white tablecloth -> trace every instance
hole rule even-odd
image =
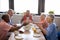
[[[42,32],[38,30],[40,33],[39,34],[35,34],[31,28],[29,32],[26,31],[22,34],[20,34],[23,39],[21,40],[46,40]],[[15,37],[15,36],[14,32],[12,32],[8,40],[16,40]],[[22,27],[21,30],[24,30]],[[34,36],[39,35],[37,37],[36,37]],[[40,37],[38,37],[39,36],[40,34]],[[36,25],[35,24],[35,26],[36,26]]]

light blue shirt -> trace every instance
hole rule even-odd
[[[13,24],[12,19],[11,18],[9,22],[7,23],[11,25]]]
[[[56,25],[54,23],[50,23],[52,24],[49,24],[46,30],[47,30],[47,32],[46,36],[47,40],[57,40],[57,36]]]

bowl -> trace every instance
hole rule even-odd
[[[20,36],[15,36],[15,39],[17,40],[21,40],[24,39]]]
[[[23,38],[22,39],[22,34],[17,34],[19,35],[15,36],[15,39],[18,40],[22,40]]]
[[[27,25],[23,27],[25,31],[29,31],[31,28],[30,24]]]

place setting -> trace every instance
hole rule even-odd
[[[40,33],[40,29],[38,29],[34,27],[32,27],[33,33],[33,37],[39,38],[41,36]]]

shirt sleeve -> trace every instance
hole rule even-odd
[[[55,29],[55,25],[51,24],[53,25],[48,26],[46,30],[47,30],[47,32],[46,36],[49,36],[53,33],[51,32],[55,32],[53,30]]]
[[[30,16],[30,20],[32,20],[33,22],[32,15],[30,15]]]
[[[7,27],[5,27],[8,32],[11,28],[12,26],[13,28],[13,26],[7,23],[4,25]]]

